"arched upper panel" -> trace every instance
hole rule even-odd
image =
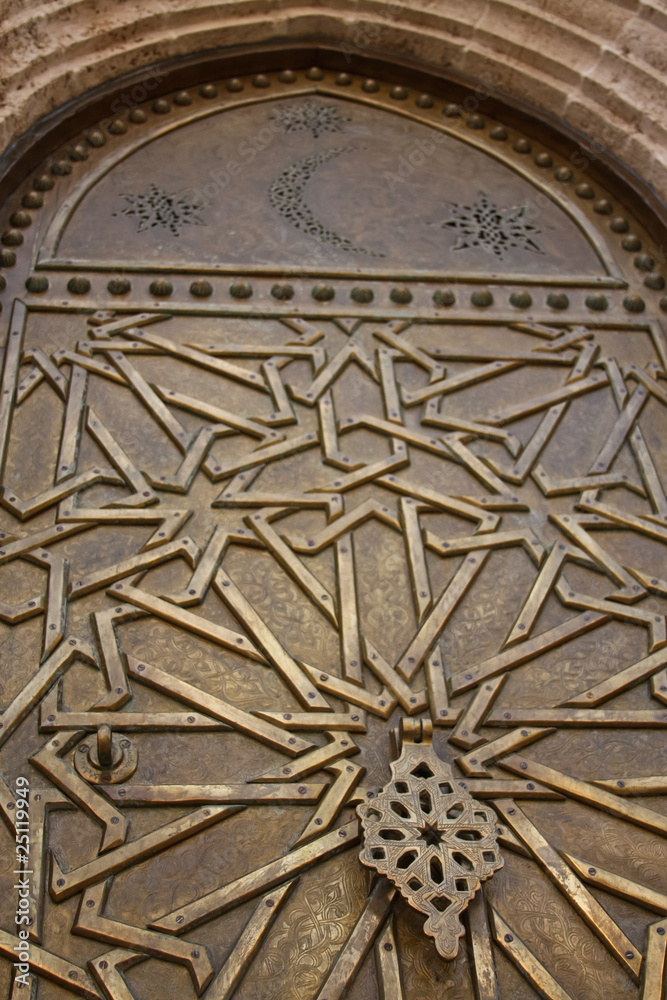
[[[305,269],[315,272],[420,273],[443,277],[496,275],[537,280],[589,280],[608,276],[615,267],[578,209],[525,168],[520,152],[505,157],[462,134],[460,129],[421,111],[402,113],[362,94],[293,93],[277,80],[275,100],[243,94],[232,101],[226,93],[196,109],[175,107],[169,112],[172,122],[155,125],[120,154],[111,152],[78,195],[61,209],[47,238],[42,263],[78,263],[109,268],[178,267],[235,271]]]

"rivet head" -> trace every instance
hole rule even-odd
[[[129,115],[129,120],[134,124],[141,124],[145,123],[148,119],[148,115],[143,109],[139,108],[133,108]]]
[[[296,73],[292,70],[287,69],[280,72],[278,76],[278,80],[282,83],[291,83],[295,82],[297,78]]]
[[[529,154],[532,150],[532,145],[528,140],[523,138],[518,138],[513,145],[514,151],[521,154]]]
[[[430,94],[422,93],[417,97],[415,102],[418,107],[423,108],[429,108],[433,107],[434,103],[433,99]]]
[[[277,283],[272,286],[271,291],[272,297],[280,301],[284,301],[291,300],[294,295],[294,290],[293,285]]]
[[[42,275],[30,275],[25,283],[25,286],[28,291],[32,293],[43,293],[49,289],[49,281],[47,277]]]
[[[477,130],[485,127],[486,121],[482,115],[478,114],[472,114],[467,117],[466,123],[467,127]]]
[[[235,282],[230,287],[229,291],[231,296],[238,299],[245,299],[251,297],[253,293],[252,285],[246,282]]]
[[[437,290],[433,295],[433,301],[436,306],[441,307],[448,307],[454,304],[456,300],[456,297],[453,291],[449,290]]]
[[[616,233],[627,233],[629,230],[629,224],[628,220],[621,216],[617,216],[610,221],[610,229]]]
[[[218,96],[218,92],[216,87],[212,84],[207,84],[200,86],[199,91],[200,96],[207,99],[212,99]]]
[[[665,289],[665,280],[662,275],[655,273],[651,273],[646,276],[644,280],[644,285],[650,289],[658,291]]]
[[[150,283],[149,290],[154,297],[167,297],[171,295],[173,291],[173,285],[167,279],[157,279]]]
[[[311,67],[306,71],[305,75],[307,79],[312,80],[320,80],[324,78],[324,72],[321,68],[317,67]]]
[[[107,285],[107,289],[111,295],[125,295],[129,293],[131,289],[131,282],[127,279],[118,277],[110,280]]]
[[[265,74],[259,74],[253,77],[252,82],[253,86],[257,88],[266,88],[270,86],[270,80]]]
[[[586,301],[586,306],[593,311],[605,311],[608,307],[609,304],[607,298],[601,294],[592,294],[587,296]]]
[[[213,290],[211,283],[205,280],[197,280],[192,282],[189,290],[192,295],[199,298],[204,298],[208,297],[212,294]]]
[[[167,99],[163,98],[157,98],[153,103],[151,107],[153,112],[160,115],[168,113],[171,109],[171,104]]]
[[[593,209],[597,214],[606,215],[611,215],[613,211],[613,206],[609,200],[605,199],[599,199],[594,202]]]
[[[373,79],[366,79],[362,85],[362,89],[366,92],[371,93],[376,93],[379,89],[379,85],[377,81]]]
[[[562,183],[568,183],[572,181],[574,176],[572,172],[569,168],[563,166],[557,169],[554,175],[556,179]]]
[[[316,301],[331,301],[335,295],[335,291],[333,287],[329,285],[317,285],[313,287],[311,294]]]
[[[245,88],[241,80],[237,78],[232,78],[227,82],[226,87],[228,91],[233,93],[242,91]]]
[[[509,302],[514,308],[525,309],[530,308],[532,304],[532,297],[529,293],[524,291],[525,292],[513,292],[510,296]]]
[[[372,301],[374,297],[373,291],[369,288],[360,287],[356,287],[351,290],[350,296],[352,300],[358,303],[368,303]]]
[[[585,182],[578,184],[575,188],[575,192],[577,196],[583,199],[589,200],[593,198],[595,194],[594,190],[590,184]]]
[[[32,217],[29,212],[22,210],[15,212],[10,216],[10,224],[17,228],[26,228],[30,226],[32,222]]]
[[[640,296],[634,295],[626,295],[623,300],[623,305],[626,310],[631,313],[640,313],[644,311],[645,307],[644,301]]]
[[[87,294],[90,290],[90,282],[87,278],[80,276],[76,276],[68,280],[67,289],[71,294],[80,295]]]
[[[411,291],[407,288],[403,287],[396,287],[391,290],[390,295],[391,301],[397,304],[409,304],[412,300],[413,296]]]
[[[553,166],[553,159],[550,154],[545,152],[541,152],[534,157],[534,161],[536,165],[543,168],[547,168]]]
[[[192,97],[188,91],[184,90],[175,94],[173,98],[174,104],[181,106],[188,106],[192,104]]]
[[[37,191],[47,191],[52,189],[56,182],[47,174],[42,174],[35,178],[33,182],[33,189]]]
[[[569,297],[563,293],[550,293],[547,297],[547,305],[551,308],[557,310],[564,310],[568,308],[569,304]]]
[[[493,304],[493,296],[491,292],[487,290],[477,290],[471,294],[471,304],[480,308],[485,308]]]
[[[19,230],[11,229],[2,233],[0,237],[0,241],[3,245],[8,247],[19,246],[23,243],[24,239],[23,235]]]
[[[634,265],[637,269],[648,272],[653,271],[655,267],[655,260],[649,255],[645,253],[642,253],[634,258]]]
[[[641,240],[635,235],[628,235],[620,242],[623,249],[629,252],[637,252],[641,250],[642,246]]]
[[[390,97],[397,100],[405,100],[408,95],[408,91],[406,87],[402,86],[393,86],[390,91]]]
[[[503,141],[507,140],[508,136],[507,131],[504,126],[499,125],[492,128],[489,133],[489,137],[497,141]]]

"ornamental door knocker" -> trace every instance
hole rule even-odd
[[[455,780],[450,767],[437,756],[432,745],[432,725],[430,721],[401,719],[399,734],[402,751],[400,757],[391,764],[392,780],[368,803],[359,804],[357,811],[361,819],[364,837],[360,861],[391,879],[412,907],[429,916],[424,925],[424,932],[433,938],[439,954],[447,960],[455,959],[464,929],[459,917],[483,882],[503,866],[495,835],[497,817],[489,807],[478,802]]]

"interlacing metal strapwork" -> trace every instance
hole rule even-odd
[[[35,1000],[60,1000],[68,994],[112,1000],[375,1000],[580,1000],[662,1000],[667,934],[667,795],[666,462],[667,356],[656,262],[604,191],[512,130],[404,88],[319,69],[239,78],[158,99],[91,138],[86,155],[60,152],[17,192],[10,232],[0,258],[9,302],[0,394],[0,774],[0,854],[0,997],[33,997],[15,976],[17,778],[30,784],[29,935]],[[480,190],[488,192],[480,223],[493,254],[442,229],[449,206],[474,206]],[[212,195],[205,171],[258,136],[261,125],[273,143]],[[547,171],[562,184],[539,220],[516,214]],[[397,197],[398,151],[413,172]]]

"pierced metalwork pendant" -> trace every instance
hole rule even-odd
[[[476,801],[455,781],[450,767],[437,756],[431,744],[432,723],[423,721],[401,720],[402,754],[391,766],[392,780],[371,802],[357,806],[364,833],[364,845],[360,855],[361,862],[389,878],[413,907],[429,916],[424,926],[425,933],[434,938],[436,947],[442,958],[455,959],[464,929],[459,918],[482,882],[504,865],[495,836],[496,815],[489,807]]]

